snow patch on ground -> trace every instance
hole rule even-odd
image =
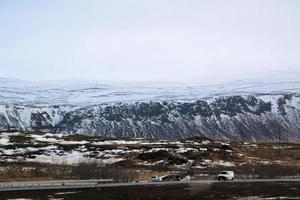
[[[9,145],[12,143],[9,143],[9,139],[5,138],[1,138],[0,141],[0,145],[2,146]]]

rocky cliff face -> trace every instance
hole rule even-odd
[[[288,94],[233,95],[216,97],[206,100],[186,101],[152,101],[102,104],[98,105],[82,105],[78,106],[64,105],[40,105],[36,106],[17,104],[2,104],[0,107],[0,131],[16,130],[29,131],[39,131],[72,134],[77,133],[93,135],[143,137],[153,137],[165,139],[174,139],[185,138],[195,136],[204,136],[212,138],[236,140],[266,140],[270,141],[287,140],[300,140],[300,94]]]

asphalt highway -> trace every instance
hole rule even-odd
[[[94,188],[111,187],[134,186],[158,185],[177,184],[212,184],[220,181],[214,180],[206,180],[184,181],[160,182],[139,182],[117,183],[112,183],[111,180],[59,180],[57,181],[43,181],[9,182],[0,182],[0,192],[9,191],[35,190],[43,190],[66,189],[75,189]],[[300,182],[300,179],[240,179],[238,180],[230,181],[226,181],[226,183],[234,182],[234,183],[265,182]]]

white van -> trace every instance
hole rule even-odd
[[[218,174],[217,179],[220,181],[225,181],[232,180],[230,181],[234,180],[234,172],[232,171],[222,171]]]

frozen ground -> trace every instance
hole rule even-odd
[[[300,152],[299,143],[268,143],[236,142],[226,143],[216,140],[209,140],[205,138],[192,138],[184,140],[174,141],[170,141],[154,139],[134,138],[109,138],[81,135],[67,135],[48,133],[33,133],[5,132],[0,134],[0,162],[5,163],[43,163],[65,165],[76,165],[83,162],[96,162],[101,165],[121,165],[125,163],[127,167],[136,168],[134,167],[151,168],[156,167],[169,168],[179,170],[185,170],[191,168],[196,169],[239,168],[244,167],[247,172],[247,166],[280,166],[284,168],[288,166],[294,166],[298,168],[287,170],[287,172],[293,169],[294,173],[286,173],[281,175],[286,175],[290,174],[295,175],[298,173],[299,160]],[[276,171],[269,176],[276,175]]]
[[[0,161],[5,162],[19,162],[19,161],[55,164],[62,164],[75,165],[82,162],[98,162],[104,164],[111,164],[126,160],[134,156],[145,155],[135,164],[142,166],[147,166],[168,165],[171,163],[177,168],[184,168],[189,164],[193,164],[195,161],[184,157],[185,154],[193,153],[198,154],[206,154],[208,145],[216,145],[220,148],[214,148],[214,151],[221,151],[222,143],[218,142],[213,144],[206,139],[201,142],[187,141],[181,141],[149,140],[141,138],[125,139],[104,139],[100,137],[93,137],[76,135],[74,136],[63,136],[62,134],[42,133],[30,134],[32,133],[8,132],[0,133]],[[235,166],[234,162],[219,160],[213,160],[207,159],[198,164],[206,166]],[[227,155],[233,155],[231,151],[227,150]],[[193,148],[187,147],[192,145]]]

